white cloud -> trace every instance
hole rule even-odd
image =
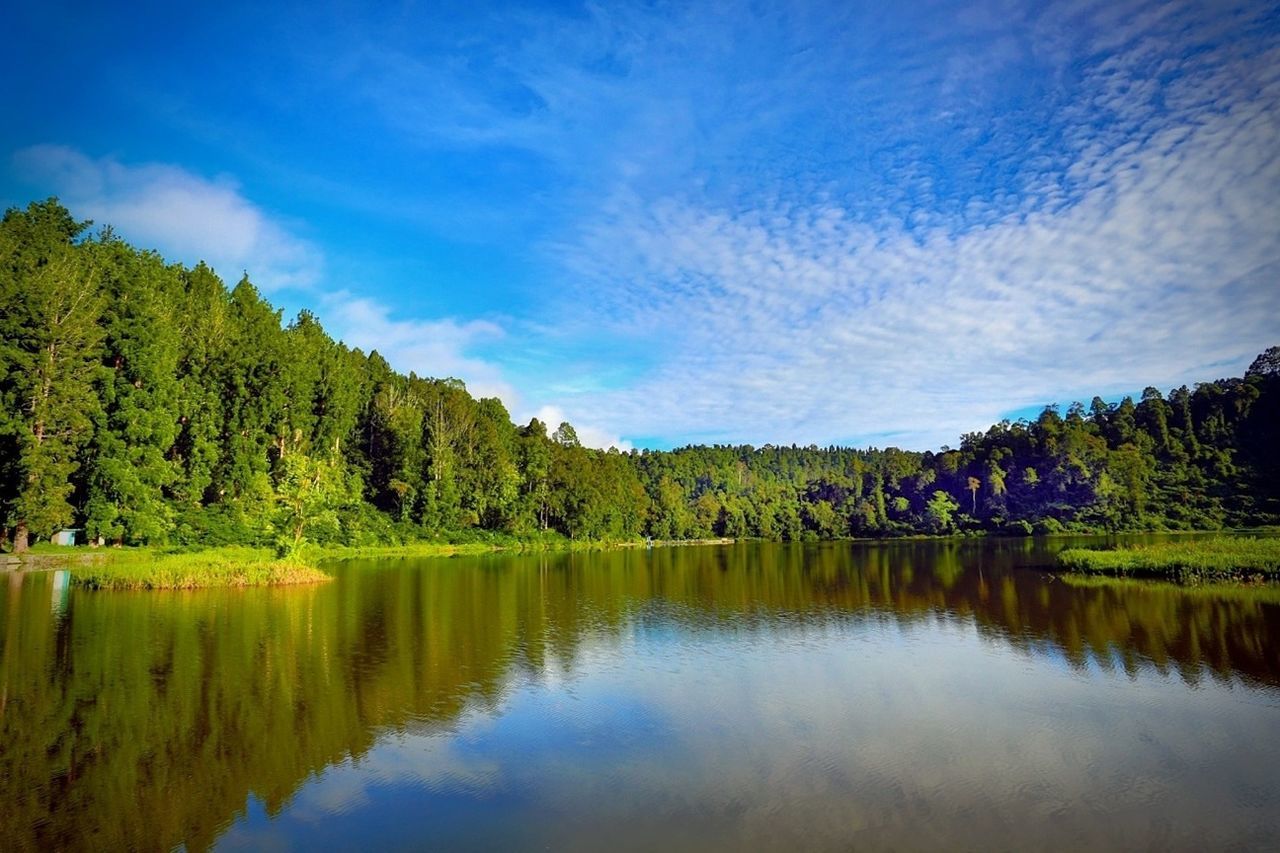
[[[203,259],[232,286],[244,271],[264,290],[311,287],[318,281],[323,264],[322,252],[310,242],[297,236],[244,196],[237,184],[226,176],[211,180],[174,165],[155,163],[128,165],[110,157],[92,158],[73,148],[59,145],[37,145],[17,151],[13,163],[25,180],[50,188],[77,215],[111,226],[141,245],[157,248],[169,258],[193,264]]]
[[[497,324],[483,320],[460,321],[455,319],[393,319],[389,308],[372,299],[341,291],[323,297],[323,314],[328,328],[348,345],[369,352],[376,350],[397,370],[416,373],[421,377],[460,378],[474,397],[499,397],[509,408],[518,403],[519,397],[495,364],[468,354],[478,344],[503,337],[504,332]]]
[[[942,217],[924,223],[871,221],[838,203],[790,203],[784,188],[756,198],[754,209],[728,209],[691,195],[621,204],[561,251],[582,286],[572,295],[583,326],[651,340],[664,357],[650,376],[631,388],[565,400],[564,405],[607,413],[600,426],[642,435],[702,434],[714,440],[826,442],[851,438],[921,447],[948,443],[1026,405],[1215,378],[1280,338],[1280,224],[1275,201],[1280,195],[1280,58],[1263,56],[1243,65],[1210,51],[1184,60],[1157,85],[1155,65],[1171,50],[1134,36],[1130,47],[1084,73],[1079,110],[1062,117],[1069,170],[1028,171],[1022,201],[1006,213],[989,208],[973,219]]]

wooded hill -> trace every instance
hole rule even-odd
[[[473,399],[460,381],[399,374],[376,352],[365,354],[333,340],[305,310],[288,325],[246,277],[230,289],[203,263],[189,269],[129,245],[106,228],[93,235],[54,199],[6,212],[0,230],[0,542],[18,549],[68,526],[82,528],[86,539],[129,544],[274,544],[285,550],[306,541],[386,545],[419,539],[559,535],[577,539],[744,537],[791,539],[926,533],[1208,528],[1280,522],[1280,453],[1275,442],[1280,415],[1280,347],[1260,355],[1244,376],[1161,392],[1148,387],[1140,400],[1046,408],[1034,421],[1004,422],[961,438],[959,448],[920,453],[891,448],[698,446],[669,451],[602,451],[581,447],[570,424],[515,426],[499,399]]]

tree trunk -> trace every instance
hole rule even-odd
[[[29,533],[26,521],[19,521],[15,529],[13,553],[22,553],[27,551],[29,547]]]

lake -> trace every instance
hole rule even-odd
[[[386,560],[330,564],[338,580],[315,587],[104,594],[67,588],[64,573],[0,574],[0,847],[25,849],[406,849],[707,850],[1262,848],[1280,845],[1280,591],[1275,587],[1184,588],[1155,582],[1081,582],[1052,573],[1053,551],[1080,540],[986,540],[884,543],[748,544],[474,558]]]

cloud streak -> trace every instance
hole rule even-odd
[[[839,200],[797,201],[793,189],[774,185],[736,208],[713,203],[702,193],[632,198],[558,248],[581,286],[572,297],[591,306],[587,321],[616,335],[661,340],[667,356],[653,373],[634,386],[565,403],[609,413],[605,425],[643,435],[676,434],[707,440],[798,443],[865,440],[921,447],[938,446],[1026,405],[1212,378],[1222,364],[1241,365],[1280,334],[1280,229],[1274,200],[1280,196],[1280,73],[1274,37],[1251,47],[1217,43],[1176,15],[1107,35],[1123,47],[1083,69],[1079,84],[1045,132],[1058,138],[1058,158],[1021,164],[1018,194],[995,201],[974,197],[966,208],[921,199],[919,210],[932,216],[874,217]]]

